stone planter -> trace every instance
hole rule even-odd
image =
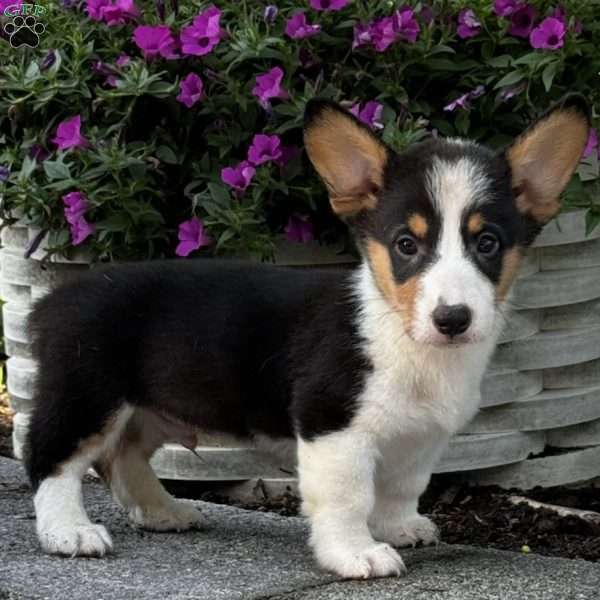
[[[600,476],[600,227],[586,237],[584,211],[566,212],[547,226],[521,268],[512,299],[514,308],[482,387],[482,409],[472,423],[454,439],[435,472],[460,472],[460,477],[470,481],[528,488],[537,485],[559,485]],[[31,302],[58,283],[78,275],[87,266],[84,256],[71,263],[57,261],[42,266],[39,250],[31,259],[23,259],[24,250],[36,232],[21,226],[4,229],[2,237],[0,294],[4,300],[4,323],[8,364],[8,388],[15,413],[14,453],[21,458],[24,433],[32,403],[32,384],[35,368],[31,356],[25,325]],[[260,479],[275,486],[293,484],[293,460],[279,462],[249,446],[232,445],[226,438],[214,437],[197,449],[202,461],[180,446],[167,445],[156,453],[152,463],[159,476],[169,479],[224,481],[235,482]],[[321,265],[352,262],[337,249],[323,249],[316,244],[281,246],[277,262],[298,266]],[[542,455],[547,447],[560,450]]]

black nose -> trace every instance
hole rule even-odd
[[[457,304],[455,305],[441,305],[437,306],[432,315],[435,326],[442,334],[450,336],[455,336],[465,332],[468,328],[471,322],[471,311],[465,304]]]

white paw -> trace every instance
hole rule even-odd
[[[344,547],[322,551],[317,550],[317,559],[322,568],[348,579],[365,579],[378,577],[401,576],[407,571],[401,556],[388,544],[373,544],[362,549],[353,552]]]
[[[73,557],[78,556],[92,556],[101,557],[112,551],[113,547],[111,538],[104,526],[89,524],[57,526],[38,532],[39,539],[43,550],[48,553],[57,554]]]
[[[191,504],[186,502],[174,500],[168,504],[155,507],[143,507],[137,506],[131,509],[129,513],[130,519],[139,527],[155,531],[183,531],[194,528],[200,528],[202,521],[202,516],[199,510]]]
[[[421,515],[417,515],[392,526],[387,523],[382,527],[376,529],[373,533],[375,538],[379,540],[384,541],[396,547],[402,547],[415,546],[420,542],[424,545],[438,544],[440,539],[438,527],[428,518]]]

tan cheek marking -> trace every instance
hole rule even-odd
[[[367,247],[369,259],[376,283],[382,293],[390,305],[401,315],[410,331],[414,317],[416,298],[418,291],[418,279],[415,275],[402,284],[398,284],[394,279],[389,252],[382,244],[374,240],[369,240]]]
[[[506,252],[503,258],[503,266],[500,278],[498,283],[496,286],[496,298],[498,302],[504,300],[515,278],[522,259],[521,249],[517,246]]]
[[[421,239],[424,239],[428,231],[428,224],[425,218],[420,214],[416,213],[412,214],[408,220],[408,226],[412,233],[417,237]]]
[[[484,221],[483,216],[479,213],[473,213],[469,218],[467,224],[467,228],[468,232],[472,235],[476,235],[482,231],[484,225]]]

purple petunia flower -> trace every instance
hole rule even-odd
[[[517,37],[528,38],[532,30],[537,13],[536,9],[530,5],[523,5],[510,15],[510,26],[507,32]]]
[[[267,5],[264,11],[263,18],[266,23],[270,24],[274,23],[279,11],[278,7],[275,5]]]
[[[180,83],[180,92],[176,99],[189,108],[190,108],[203,98],[204,94],[203,87],[203,83],[200,77],[194,73],[189,73]]]
[[[0,182],[3,183],[7,181],[10,175],[10,170],[8,167],[4,166],[0,166]]]
[[[44,71],[50,68],[56,61],[56,52],[54,49],[50,49],[45,56],[40,64],[40,70]]]
[[[195,17],[191,25],[183,28],[180,35],[183,54],[189,55],[202,56],[211,53],[218,44],[225,33],[220,26],[221,11],[213,5],[211,5]]]
[[[65,206],[64,213],[66,219],[70,227],[72,242],[75,246],[80,244],[90,235],[94,233],[94,227],[86,221],[84,214],[88,210],[87,199],[82,192],[71,192],[62,196],[62,199]]]
[[[110,26],[125,24],[128,20],[134,20],[140,17],[140,12],[132,0],[87,0],[86,4],[86,8],[89,18],[98,21],[103,21]]]
[[[301,39],[313,36],[319,33],[321,26],[317,24],[313,25],[307,23],[305,13],[301,11],[297,11],[286,23],[285,32],[291,39]]]
[[[176,248],[175,253],[181,257],[186,257],[193,251],[197,249],[211,244],[212,240],[205,230],[203,222],[195,216],[190,219],[179,224],[178,235],[179,243]]]
[[[381,103],[374,101],[368,101],[361,110],[360,104],[356,104],[350,108],[350,112],[358,118],[362,122],[372,129],[380,129],[384,126],[381,120],[383,110],[383,106]]]
[[[251,93],[258,98],[260,104],[267,110],[270,106],[270,100],[276,98],[285,99],[289,97],[287,93],[281,86],[281,82],[283,78],[284,74],[283,70],[279,67],[275,67],[266,73],[256,77],[256,84]]]
[[[444,111],[452,112],[459,108],[467,110],[470,108],[470,102],[471,100],[479,97],[485,93],[485,89],[483,85],[478,85],[475,89],[460,96],[450,103],[443,108]]]
[[[494,13],[499,16],[506,16],[510,15],[516,11],[522,5],[522,0],[495,0],[493,7]]]
[[[59,150],[65,150],[71,148],[85,148],[89,146],[89,141],[80,133],[81,125],[81,115],[76,115],[63,121],[58,125],[55,137],[51,140],[56,146],[57,144]]]
[[[420,31],[420,26],[414,16],[414,11],[408,7],[402,7],[394,13],[392,17],[395,31],[400,38],[411,43],[415,43]]]
[[[5,16],[4,12],[7,8],[17,10],[22,4],[22,0],[0,0],[0,16]],[[12,10],[6,16],[15,16],[20,13],[13,12]]]
[[[131,61],[131,57],[125,53],[121,53],[118,57],[115,62],[115,65],[120,68],[128,65]]]
[[[136,27],[133,33],[133,39],[135,43],[142,52],[145,59],[152,59],[159,55],[164,58],[171,59],[178,58],[177,50],[177,41],[173,36],[169,27],[165,25],[153,26],[142,25]]]
[[[221,178],[224,183],[237,190],[244,191],[251,182],[256,172],[255,168],[249,161],[242,161],[235,167],[226,167],[221,170]]]
[[[281,146],[281,153],[280,157],[274,160],[277,165],[282,168],[295,158],[300,155],[301,151],[297,146]]]
[[[311,8],[320,11],[338,11],[344,8],[348,4],[350,0],[311,0],[310,3]]]
[[[549,16],[551,17],[559,20],[566,24],[567,19],[566,18],[566,10],[564,6],[559,4],[550,14]]]
[[[30,149],[28,154],[30,158],[34,159],[39,162],[42,162],[48,158],[49,154],[40,144],[33,144]]]
[[[506,87],[499,91],[497,98],[498,101],[505,102],[518,95],[523,92],[526,86],[522,83],[515,86]]]
[[[428,25],[432,23],[434,19],[434,13],[432,7],[428,5],[424,5],[420,12],[420,16],[423,21],[426,25]]]
[[[249,162],[256,166],[257,166],[269,161],[274,161],[280,158],[282,154],[281,141],[279,136],[275,135],[256,134],[253,138],[251,146],[249,149],[247,158]]]
[[[481,23],[476,17],[474,11],[470,9],[465,9],[460,11],[458,18],[458,23],[457,34],[461,39],[465,39],[473,37],[479,34],[481,30]]]
[[[307,215],[291,215],[284,229],[286,240],[297,243],[306,243],[314,239],[314,228]]]
[[[599,147],[599,142],[597,132],[595,128],[590,128],[588,138],[585,147],[583,151],[582,157],[585,158],[591,155],[595,152],[600,156]]]
[[[383,17],[372,22],[370,32],[373,45],[378,52],[384,52],[392,44],[397,40],[397,33],[394,25],[394,21],[392,17]]]
[[[354,25],[353,34],[353,39],[352,48],[353,50],[361,46],[369,44],[372,42],[371,25],[359,22]]]
[[[561,21],[553,17],[548,17],[541,22],[539,26],[533,29],[529,37],[530,43],[533,48],[542,49],[555,50],[561,48],[564,44],[564,38],[566,34],[566,25]]]

